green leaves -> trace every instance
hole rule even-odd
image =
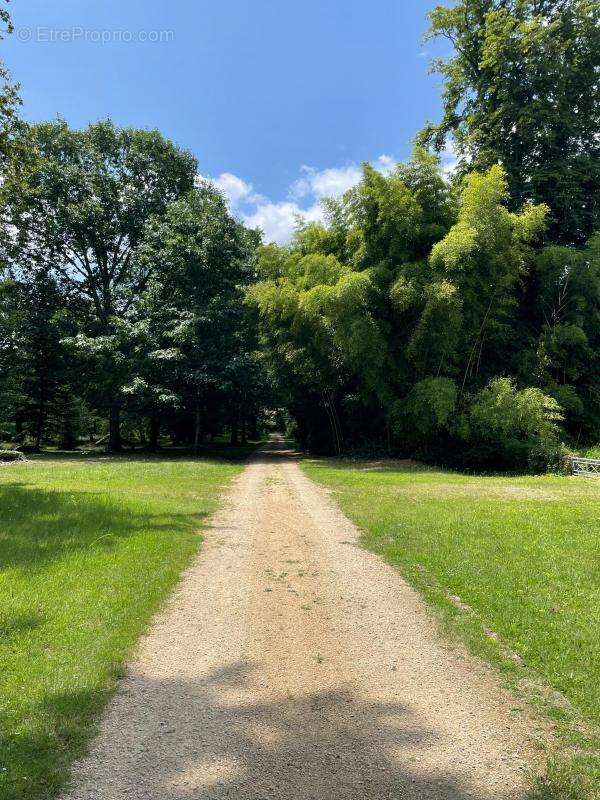
[[[512,210],[529,202],[544,203],[551,208],[550,235],[555,242],[581,245],[600,225],[600,84],[597,77],[600,66],[600,5],[589,0],[566,0],[560,3],[535,0],[458,0],[452,7],[438,6],[430,13],[430,37],[445,37],[453,47],[452,56],[434,61],[433,68],[444,76],[443,119],[438,125],[427,124],[419,139],[440,152],[451,139],[460,155],[460,171],[484,171],[500,163],[506,172]]]

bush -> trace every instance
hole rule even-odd
[[[518,469],[527,468],[534,471],[556,470],[562,468],[566,455],[566,450],[560,439],[562,415],[562,409],[556,400],[533,386],[518,391],[510,378],[496,378],[474,397],[462,424],[462,435],[472,444],[468,454],[477,465]]]

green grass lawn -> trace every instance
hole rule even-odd
[[[484,477],[450,473],[401,462],[379,463],[304,461],[307,475],[331,488],[345,513],[362,528],[364,544],[390,561],[438,608],[445,623],[477,652],[500,666],[515,685],[555,720],[562,754],[541,796],[564,799],[600,797],[600,479],[550,476],[530,477]]]
[[[73,758],[81,754],[92,731],[96,715],[112,691],[123,664],[152,615],[157,610],[200,545],[198,533],[208,515],[215,509],[219,494],[242,467],[238,464],[215,460],[121,458],[109,459],[77,457],[35,460],[25,464],[0,466],[0,800],[35,800],[52,797],[64,781]]]

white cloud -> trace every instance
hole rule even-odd
[[[306,165],[301,168],[303,175],[290,186],[290,196],[299,199],[309,196],[316,197],[320,199],[326,197],[338,197],[357,184],[361,176],[361,170],[356,164],[340,168],[328,168],[320,171]]]
[[[264,242],[289,243],[299,218],[307,222],[320,221],[324,218],[324,210],[321,201],[327,197],[339,197],[360,181],[362,171],[360,166],[352,163],[345,166],[328,168],[321,170],[308,166],[301,167],[299,178],[290,185],[287,199],[277,202],[255,192],[252,184],[231,173],[223,173],[215,178],[209,179],[225,196],[233,213],[242,219],[248,227],[259,228],[264,232]],[[386,175],[395,167],[395,161],[391,156],[381,155],[374,163],[375,167]]]
[[[289,242],[299,219],[309,222],[319,221],[323,220],[324,210],[318,202],[307,208],[302,208],[294,201],[283,201],[278,203],[268,202],[258,204],[252,213],[243,215],[243,220],[246,225],[252,228],[260,228],[263,232],[265,242],[275,242],[279,244],[285,244]]]
[[[396,166],[397,162],[396,159],[389,155],[383,154],[378,157],[378,158],[374,166],[381,172],[386,175],[391,173]]]
[[[239,207],[247,203],[258,203],[266,199],[254,192],[252,184],[248,183],[238,176],[228,172],[224,172],[215,178],[204,178],[204,176],[198,176],[196,180],[208,180],[214,184],[224,195],[234,212]]]

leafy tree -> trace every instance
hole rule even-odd
[[[22,422],[18,417],[17,410],[25,400],[22,389],[22,376],[24,365],[24,354],[19,345],[19,331],[22,319],[22,306],[18,300],[18,288],[15,282],[9,279],[0,280],[0,417],[2,424],[0,431],[0,439],[5,440],[13,436],[12,423],[18,428],[22,428]]]
[[[0,299],[2,340],[4,345],[0,349],[3,353],[1,391],[4,417],[14,421],[17,440],[22,444],[27,441],[35,451],[39,451],[46,434],[57,432],[61,426],[65,396],[71,392],[70,380],[72,376],[61,339],[68,334],[71,325],[64,301],[55,283],[43,273],[37,273],[30,282],[5,281]]]
[[[431,268],[456,287],[461,301],[461,384],[464,389],[473,381],[481,381],[481,374],[488,377],[502,371],[506,365],[506,355],[514,335],[514,316],[520,285],[531,256],[529,246],[545,229],[547,207],[529,205],[516,214],[506,209],[507,187],[504,170],[496,164],[485,173],[471,173],[465,180],[461,194],[457,221],[445,237],[432,248],[430,259]]]
[[[562,410],[555,399],[544,394],[540,389],[533,387],[518,390],[511,378],[495,378],[474,397],[468,411],[462,435],[476,445],[470,458],[483,464],[491,462],[507,467],[530,467],[544,469],[550,464],[557,464],[561,454],[559,424],[562,420]]]
[[[430,377],[414,384],[406,399],[398,402],[394,410],[394,425],[396,434],[401,436],[403,440],[417,447],[440,435],[442,431],[448,430],[452,423],[457,404],[458,390],[454,381],[448,378],[440,377]]]
[[[533,377],[545,392],[556,398],[565,411],[567,426],[576,439],[596,436],[600,425],[600,397],[598,383],[600,372],[600,234],[596,234],[581,250],[560,246],[548,246],[538,253],[532,282],[533,290],[530,294],[529,315],[532,337],[529,351],[525,350],[521,363],[521,380],[528,381]]]
[[[254,377],[251,366],[250,341],[245,336],[245,311],[241,301],[243,287],[251,281],[257,238],[232,218],[220,193],[204,181],[185,196],[169,205],[163,216],[153,218],[139,253],[140,263],[149,265],[160,264],[161,268],[154,272],[135,324],[135,334],[144,333],[143,344],[137,351],[133,374],[139,390],[145,392],[153,416],[158,418],[161,406],[175,405],[192,408],[195,416],[194,445],[198,449],[203,432],[203,424],[215,404],[223,403],[228,406],[232,431],[237,431],[238,417],[245,408],[245,387],[250,391]]]
[[[164,212],[170,202],[190,191],[196,171],[196,162],[190,154],[180,150],[156,132],[118,128],[109,121],[93,124],[83,131],[73,131],[62,121],[30,126],[24,131],[22,145],[28,157],[11,160],[0,190],[0,209],[2,216],[2,242],[5,258],[15,274],[43,271],[56,279],[63,290],[80,300],[90,311],[90,328],[79,336],[80,347],[88,342],[94,351],[99,350],[93,339],[98,338],[104,355],[119,339],[115,321],[124,318],[145,288],[158,264],[137,258],[136,253],[149,219]],[[111,377],[104,392],[110,413],[110,448],[117,450],[120,446],[119,418],[121,405],[118,383]],[[117,351],[112,360],[113,365],[120,358]]]
[[[451,6],[439,5],[430,13],[430,36],[446,38],[453,46],[452,56],[435,61],[434,68],[445,78],[442,122],[425,127],[420,139],[440,151],[450,139],[456,145],[463,169],[484,171],[499,162],[505,170],[513,210],[527,202],[544,203],[551,208],[550,236],[561,244],[582,244],[600,225],[600,5],[594,0],[456,0]]]
[[[372,423],[390,427],[393,408],[399,392],[409,391],[413,369],[407,349],[411,327],[422,307],[424,287],[429,277],[425,258],[431,247],[449,229],[455,212],[449,188],[442,178],[438,159],[418,149],[408,164],[399,166],[387,177],[365,164],[362,181],[340,200],[328,202],[329,226],[310,225],[299,229],[289,249],[270,246],[260,252],[259,273],[265,279],[250,289],[249,302],[258,312],[261,339],[272,373],[299,421],[302,440],[322,448],[325,430],[329,428],[331,448],[339,451],[345,438],[354,438],[358,432],[347,418],[350,409],[368,408]],[[419,361],[428,345],[415,339],[414,358]]]

